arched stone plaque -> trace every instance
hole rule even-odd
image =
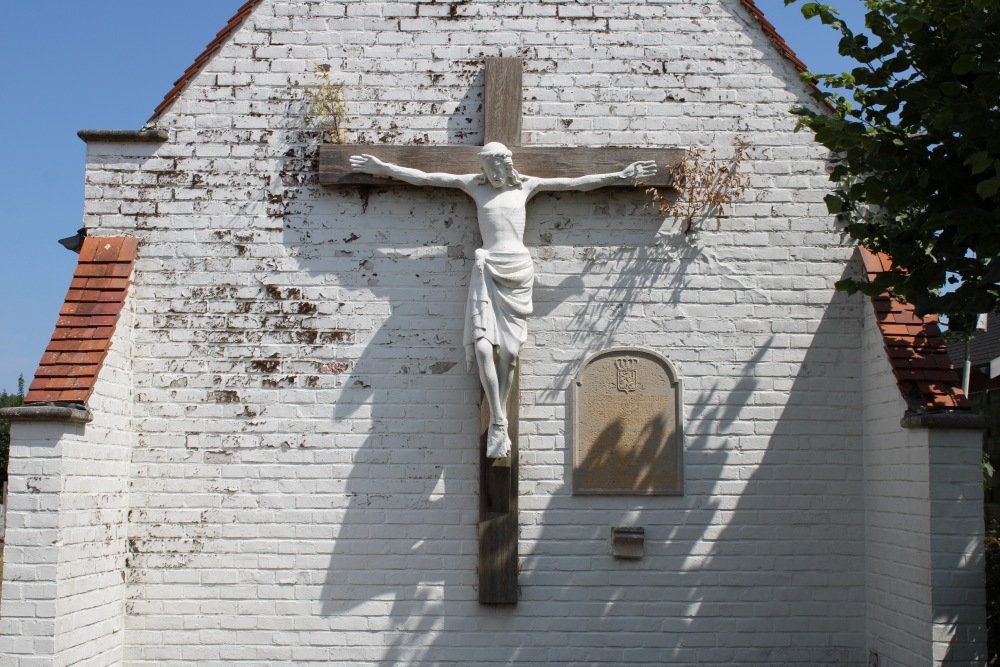
[[[588,358],[575,379],[573,390],[573,493],[583,495],[683,495],[683,408],[681,380],[671,362],[665,357],[651,350],[624,347],[605,350]]]

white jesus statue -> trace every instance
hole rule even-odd
[[[506,406],[520,348],[527,336],[526,319],[532,312],[533,262],[523,242],[527,202],[537,193],[547,191],[587,191],[624,180],[638,180],[651,177],[657,171],[653,161],[636,162],[619,172],[590,175],[573,178],[540,178],[522,175],[514,170],[511,151],[502,144],[493,142],[485,145],[479,154],[482,170],[479,174],[430,173],[385,162],[371,155],[351,156],[350,161],[354,172],[394,178],[413,185],[455,188],[462,190],[475,200],[483,246],[475,252],[475,264],[470,284],[465,323],[464,344],[469,365],[475,360],[491,413],[487,442],[487,458],[506,459],[510,452]]]

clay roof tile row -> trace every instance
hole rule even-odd
[[[900,303],[884,293],[872,298],[877,322],[882,334],[887,355],[899,388],[911,408],[924,411],[939,411],[969,408],[968,401],[960,386],[960,379],[950,359],[936,315],[921,318],[917,316],[912,305]],[[873,253],[862,247],[858,247],[868,281],[893,268],[889,255]]]
[[[25,403],[54,402],[85,403],[92,392],[109,347],[126,295],[138,246],[137,238],[86,238],[81,249],[76,270],[56,324],[56,328],[25,398]]]

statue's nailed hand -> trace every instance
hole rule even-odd
[[[620,178],[638,181],[654,176],[657,171],[655,161],[637,161],[625,168],[620,174]]]
[[[352,170],[359,173],[365,173],[377,176],[387,176],[387,164],[374,156],[367,154],[356,155],[349,158]]]

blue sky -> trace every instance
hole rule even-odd
[[[0,251],[0,285],[3,289],[0,322],[0,389],[14,390],[19,373],[29,382],[52,332],[76,262],[76,255],[57,245],[57,239],[73,235],[82,223],[84,143],[75,136],[78,129],[136,129],[141,127],[165,93],[245,0],[171,0],[167,3],[150,0],[56,0],[45,2],[7,3],[2,13],[5,36],[0,42],[0,62],[5,63],[0,78],[4,100],[0,107],[0,121],[6,149],[0,164],[0,226],[6,235]],[[803,61],[815,72],[841,71],[849,66],[836,54],[837,37],[829,28],[802,18],[797,7],[784,7],[782,0],[757,0],[758,5]],[[863,7],[861,0],[828,0],[854,25],[859,25]]]

